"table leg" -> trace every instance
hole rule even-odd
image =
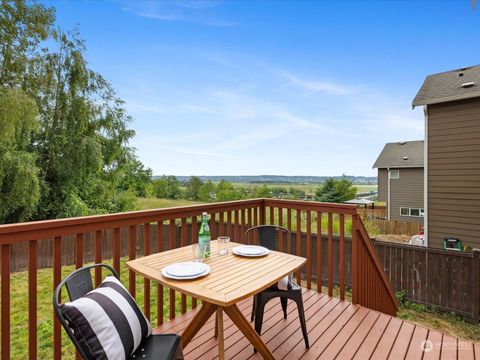
[[[217,306],[213,304],[207,302],[203,302],[202,306],[198,312],[181,335],[182,347],[185,348],[197,333],[207,321],[216,310]]]
[[[224,310],[232,321],[250,342],[257,350],[264,359],[273,360],[275,359],[271,352],[247,320],[243,315],[236,305],[232,305],[232,306],[224,308]]]
[[[223,308],[219,306],[216,311],[216,323],[217,337],[219,352],[219,360],[224,360],[224,337],[223,316]]]

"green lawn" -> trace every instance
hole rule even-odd
[[[11,274],[11,353],[12,359],[28,359],[28,273],[25,271]],[[53,358],[52,349],[53,335],[52,328],[53,321],[52,300],[52,269],[42,269],[37,271],[37,296],[38,308],[37,319],[38,333],[37,337],[38,341],[38,359],[49,359]],[[73,346],[62,328],[62,359],[74,359],[74,351]],[[156,285],[151,284],[151,321],[153,326],[157,325],[156,302]],[[143,277],[137,277],[136,281],[137,285],[136,288],[137,294],[136,299],[143,312],[144,293],[143,295]],[[126,258],[121,258],[121,279],[123,284],[128,288],[128,272],[125,265]],[[164,316],[165,322],[168,318],[169,314],[168,302],[169,296],[168,290],[164,290]],[[74,270],[74,266],[64,266],[62,269],[62,279]],[[177,312],[180,312],[180,303],[181,297],[177,293],[176,304]],[[67,295],[64,291],[63,298],[65,299]],[[188,301],[188,309],[192,305]],[[111,265],[111,261],[104,262]]]

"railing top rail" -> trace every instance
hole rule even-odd
[[[0,225],[0,244],[47,238],[85,232],[122,227],[150,222],[195,216],[204,211],[211,212],[219,212],[239,210],[251,207],[272,206],[276,207],[354,215],[357,209],[355,205],[292,200],[274,199],[260,199],[253,199],[183,206],[159,209],[126,212],[120,213],[69,218]]]
[[[198,215],[203,211],[212,212],[228,211],[239,210],[248,207],[262,206],[264,199],[248,199],[235,201],[192,205],[158,209],[126,212],[121,213],[89,216],[70,218],[39,221],[0,225],[0,244],[5,243],[26,240],[39,239],[42,235],[48,237],[75,233],[95,229],[127,226],[152,221],[165,220],[182,217],[188,217]]]
[[[324,212],[329,212],[345,214],[353,215],[356,214],[357,209],[356,205],[334,203],[330,203],[311,201],[304,201],[281,199],[264,199],[265,206],[272,206],[284,208],[292,208],[296,209],[317,211]]]

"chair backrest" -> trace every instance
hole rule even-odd
[[[280,226],[272,225],[259,225],[261,226],[256,226],[248,229],[245,234],[245,238],[248,239],[249,234],[253,234],[257,231],[260,245],[274,251],[278,249],[278,242],[279,234],[282,233],[284,237],[288,239],[289,231],[285,228]]]
[[[70,274],[58,284],[54,291],[53,300],[53,305],[55,314],[67,333],[67,334],[84,360],[87,358],[82,348],[75,337],[71,329],[68,325],[64,317],[60,308],[59,297],[60,291],[64,285],[66,288],[71,302],[82,297],[92,290],[93,290],[93,284],[91,274],[91,269],[101,267],[108,269],[117,279],[119,278],[118,274],[111,266],[104,264],[93,264],[76,270]]]

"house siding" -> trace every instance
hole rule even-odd
[[[377,181],[378,191],[378,200],[383,202],[387,202],[388,198],[388,174],[387,169],[383,169],[379,168],[378,171],[378,177]]]
[[[453,237],[461,239],[463,245],[480,248],[480,99],[473,99],[432,105],[428,105],[428,241],[429,247],[442,248],[444,237]]]
[[[424,209],[424,172],[423,168],[392,168],[392,170],[399,170],[399,179],[390,179],[390,197],[391,203],[390,212],[390,219],[405,222],[423,223],[424,217],[400,216],[400,207]]]

